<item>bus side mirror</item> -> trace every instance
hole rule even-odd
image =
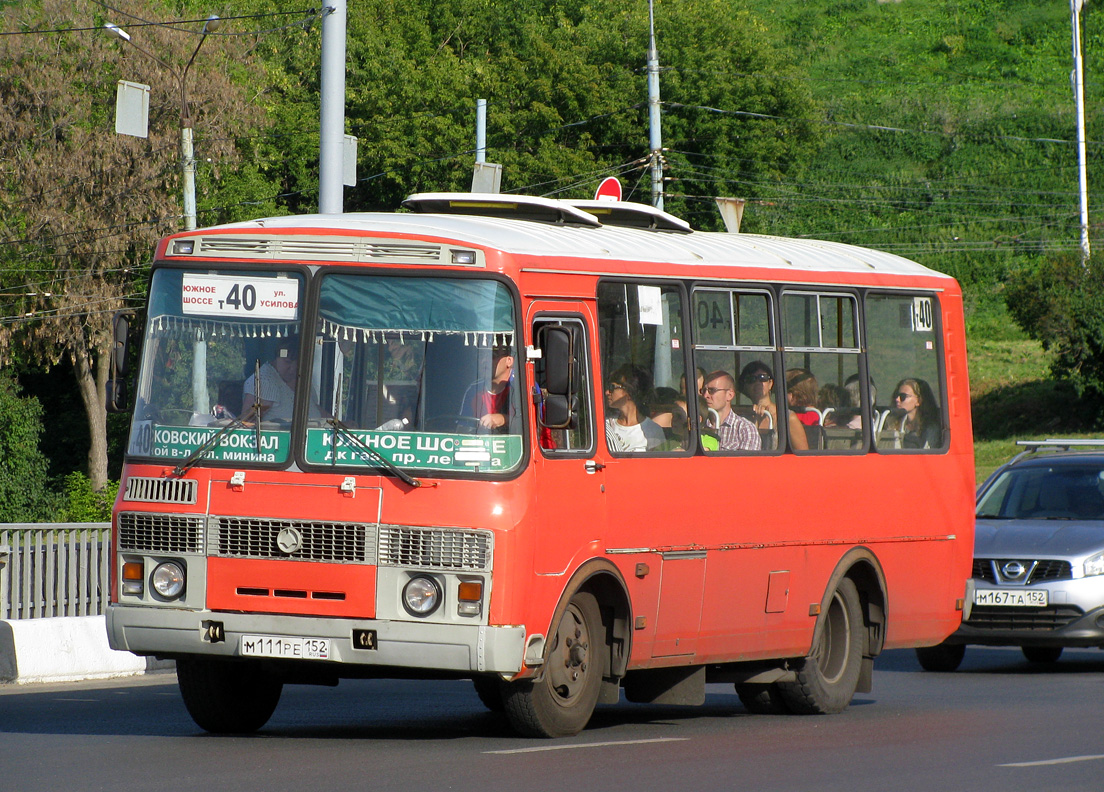
[[[544,381],[541,386],[542,404],[541,425],[548,428],[557,429],[570,428],[575,418],[575,351],[575,334],[571,328],[559,325],[548,325],[540,329],[538,341],[542,351]]]
[[[106,382],[105,391],[105,407],[108,412],[117,413],[125,412],[127,408],[127,397],[126,376],[129,334],[130,312],[119,311],[112,318],[112,344],[110,352],[111,378]]]
[[[129,334],[129,312],[117,312],[112,318],[112,344],[111,355],[112,379],[122,378],[126,375]]]

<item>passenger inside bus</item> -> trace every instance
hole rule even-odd
[[[938,448],[941,444],[940,412],[930,385],[924,379],[906,378],[899,382],[894,393],[894,405],[905,414],[900,425],[903,448]]]
[[[502,433],[507,431],[513,409],[510,396],[515,358],[510,347],[500,345],[492,348],[490,376],[471,384],[465,393],[459,414],[477,418],[481,427],[492,432]]]
[[[731,375],[721,369],[706,376],[702,392],[709,408],[716,415],[710,419],[712,428],[716,430],[721,450],[760,450],[762,446],[761,437],[753,422],[736,414],[731,408],[731,404],[736,395],[735,383]]]
[[[790,440],[792,449],[801,450],[819,447],[820,425],[820,414],[815,408],[818,391],[818,386],[815,376],[805,368],[793,368],[786,371],[787,400],[790,411],[804,428],[804,433],[792,432]]]
[[[772,369],[761,360],[753,360],[742,368],[739,378],[739,390],[751,403],[752,420],[759,431],[764,449],[772,449],[777,447],[777,426],[778,416],[773,390],[774,383]],[[804,433],[804,428],[793,413],[788,413],[788,430],[791,436],[797,436],[797,442],[793,447],[801,449],[807,448]]]
[[[666,438],[662,428],[648,417],[640,402],[650,389],[650,379],[644,370],[631,364],[625,364],[613,372],[605,388],[607,408],[617,413],[606,418],[605,424],[607,439],[611,452],[641,452],[654,449],[663,444]]]

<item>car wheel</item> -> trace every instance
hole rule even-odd
[[[1021,648],[1024,655],[1027,660],[1032,663],[1054,663],[1059,659],[1063,651],[1063,647],[1025,646]]]
[[[932,672],[954,672],[960,665],[964,657],[966,646],[962,644],[950,644],[943,643],[930,647],[922,647],[915,650],[918,661],[924,670]]]

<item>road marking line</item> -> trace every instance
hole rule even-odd
[[[1030,767],[1056,765],[1087,761],[1104,760],[1104,755],[1085,755],[1046,760],[1016,763],[1011,763],[996,765],[999,767]]]
[[[485,751],[484,754],[495,754],[502,755],[573,749],[643,744],[682,741],[686,741],[691,738],[656,738],[624,741],[613,741],[579,744],[544,746],[505,750]]]

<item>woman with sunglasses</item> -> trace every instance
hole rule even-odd
[[[894,392],[894,407],[905,414],[901,422],[902,445],[905,448],[938,448],[941,444],[940,412],[930,385],[923,379],[907,378],[899,382]]]
[[[776,429],[778,418],[777,408],[773,396],[773,372],[764,361],[753,360],[742,369],[738,379],[740,392],[751,401],[755,417],[755,423],[761,434],[769,433],[770,443],[765,436],[763,449],[774,448],[777,442],[777,433]],[[795,413],[788,411],[787,416],[789,433],[792,447],[797,450],[808,450],[808,444],[805,429]]]
[[[644,370],[630,364],[625,364],[613,372],[605,388],[607,408],[610,414],[605,421],[607,439],[611,452],[641,452],[656,448],[664,443],[666,438],[662,428],[647,416],[638,400],[650,390],[650,379]]]

